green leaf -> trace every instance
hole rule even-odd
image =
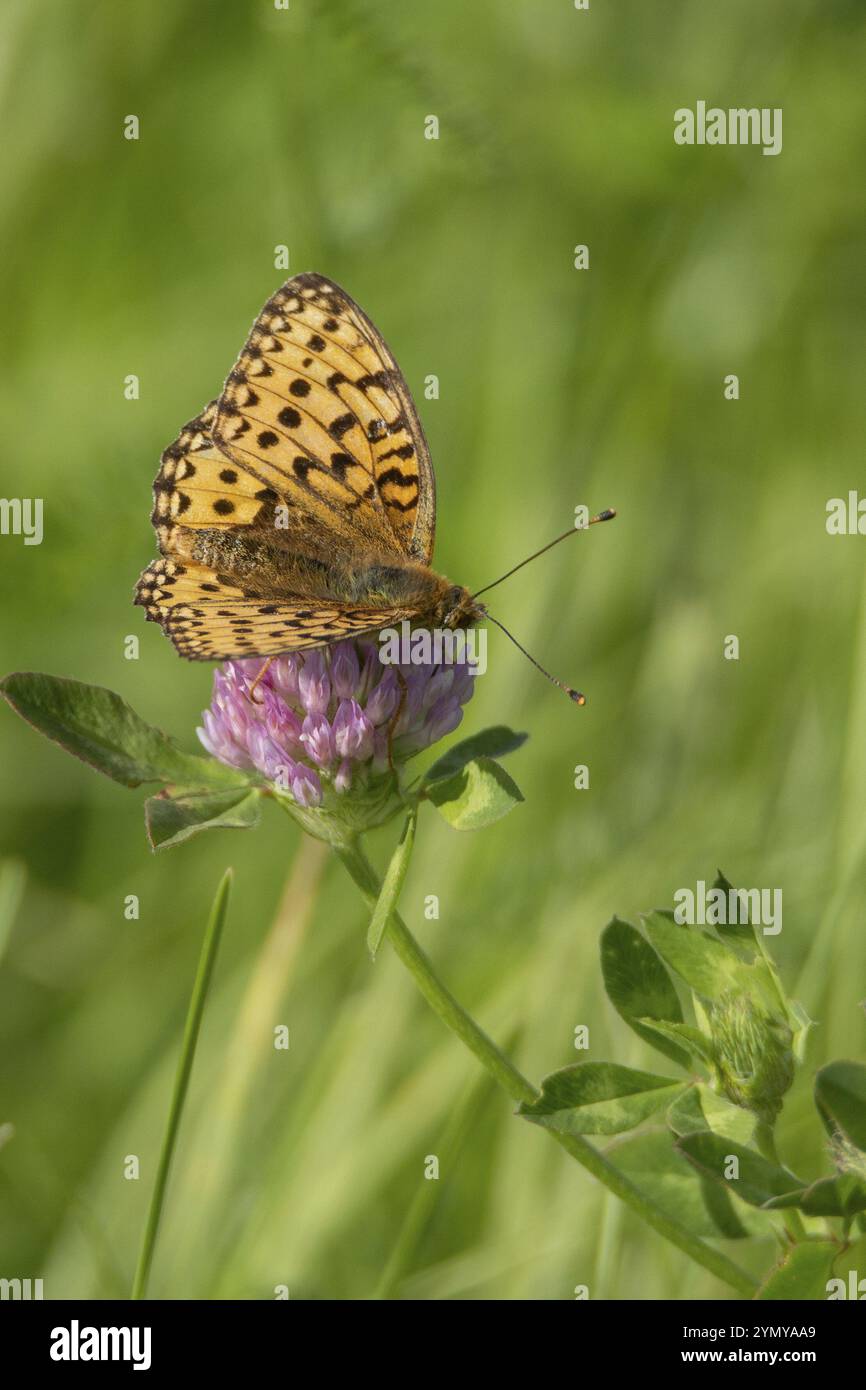
[[[646,916],[645,923],[648,936],[658,952],[692,989],[707,999],[716,1000],[727,991],[742,991],[750,980],[749,968],[720,941],[700,931],[690,929],[676,923],[666,914],[657,911]]]
[[[681,1136],[709,1128],[701,1104],[701,1097],[697,1084],[691,1086],[679,1097],[674,1100],[666,1113],[666,1121],[675,1136]]]
[[[698,1057],[707,1062],[713,1062],[713,1052],[710,1040],[696,1027],[683,1023],[670,1023],[658,1020],[645,1019],[641,1021],[650,1033],[656,1033],[667,1040],[675,1042],[680,1041]]]
[[[679,1137],[677,1147],[695,1166],[750,1205],[762,1207],[771,1199],[804,1188],[803,1182],[781,1166],[770,1161],[736,1141],[705,1131],[700,1131]],[[738,1160],[738,1178],[726,1178],[725,1171],[732,1156]]]
[[[120,696],[110,690],[44,674],[23,672],[11,674],[0,683],[0,690],[15,711],[34,727],[69,752],[122,785],[134,787],[148,780],[195,787],[244,785],[250,780],[213,759],[181,753],[164,733],[147,724]]]
[[[684,1082],[635,1070],[617,1064],[583,1062],[564,1068],[543,1079],[541,1096],[535,1101],[520,1104],[518,1114],[555,1132],[575,1134],[616,1134],[632,1128],[669,1103],[684,1087]]]
[[[675,987],[661,959],[637,929],[631,924],[614,917],[603,931],[600,944],[601,968],[608,997],[619,1014],[635,1033],[678,1064],[685,1067],[689,1065],[688,1053],[668,1039],[661,1037],[638,1020],[643,1018],[676,1022],[682,1022],[682,1011]]]
[[[414,843],[416,814],[413,810],[408,815],[398,844],[393,854],[383,880],[382,887],[373,911],[367,934],[367,945],[371,955],[375,959],[388,925],[389,918],[396,907],[410,861]]]
[[[827,1215],[848,1217],[866,1210],[866,1182],[854,1174],[844,1174],[831,1178],[827,1178],[817,1181],[802,1195],[801,1210],[807,1214],[821,1216]]]
[[[493,726],[454,745],[428,769],[422,781],[426,785],[451,778],[460,772],[466,764],[480,757],[498,758],[516,750],[527,740],[528,734],[515,732],[505,726]]]
[[[826,1300],[828,1291],[827,1286],[832,1275],[833,1263],[839,1252],[839,1246],[832,1242],[807,1240],[794,1245],[786,1254],[781,1262],[770,1274],[755,1296],[758,1301],[775,1300]]]
[[[488,757],[481,757],[468,762],[455,777],[433,783],[426,792],[430,800],[453,827],[460,830],[475,830],[493,823],[503,817],[524,799],[516,784],[500,765]]]
[[[218,791],[186,792],[175,795],[164,794],[149,798],[145,804],[145,817],[148,836],[153,850],[159,850],[174,846],[205,830],[216,829],[243,829],[255,827],[260,817],[260,792],[242,787]]]
[[[685,1226],[696,1236],[736,1239],[758,1234],[765,1234],[773,1229],[772,1217],[735,1201],[731,1194],[703,1175],[673,1146],[670,1135],[659,1129],[615,1140],[605,1151],[605,1156],[621,1171],[666,1215]]]
[[[854,1239],[851,1244],[845,1246],[840,1250],[837,1246],[837,1256],[833,1271],[834,1277],[833,1288],[827,1290],[826,1296],[829,1301],[846,1300],[861,1301],[866,1293],[866,1277],[863,1277],[866,1270],[866,1239]],[[860,1216],[859,1221],[864,1221]]]
[[[730,1139],[747,1146],[753,1136],[755,1125],[754,1115],[730,1102],[704,1083],[694,1085],[672,1104],[667,1114],[667,1122],[676,1135],[681,1136],[700,1130],[707,1130],[726,1139]]]
[[[805,1055],[807,1038],[810,1031],[814,1025],[813,1021],[799,1002],[795,1000],[786,1000],[789,1025],[792,1031],[791,1047],[795,1058],[798,1062],[803,1062]]]
[[[756,1120],[754,1113],[732,1103],[725,1097],[718,1094],[708,1085],[701,1083],[696,1088],[699,1094],[701,1106],[708,1127],[714,1134],[747,1146],[751,1143],[754,1135]]]
[[[850,1060],[840,1060],[830,1063],[819,1070],[815,1079],[815,1102],[828,1131],[832,1136],[839,1132],[859,1150],[866,1152],[866,1066]]]
[[[719,936],[749,950],[753,956],[757,949],[756,929],[750,922],[737,922],[731,923],[718,923],[715,928]],[[712,885],[713,889],[721,889],[726,895],[733,891],[733,885],[727,880],[722,871],[718,869],[716,879]],[[735,915],[740,916],[739,912]]]
[[[795,1207],[809,1215],[818,1216],[838,1216],[849,1217],[866,1210],[866,1182],[854,1174],[844,1174],[839,1176],[820,1179],[809,1186],[773,1199],[765,1204],[768,1210]]]

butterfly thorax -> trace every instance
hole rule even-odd
[[[461,586],[448,585],[446,581],[441,581],[446,586],[434,616],[433,626],[454,629],[460,629],[470,627],[486,618],[486,610],[484,606],[476,602],[468,590]]]

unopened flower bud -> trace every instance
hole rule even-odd
[[[746,994],[726,993],[710,1010],[710,1028],[714,1053],[716,1086],[735,1104],[752,1111],[763,1121],[772,1125],[782,1105],[782,1098],[792,1084],[794,1069],[791,1030],[783,1020],[772,1016]]]

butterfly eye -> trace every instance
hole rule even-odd
[[[460,603],[463,595],[463,589],[459,586],[452,586],[448,591],[446,595],[446,603],[449,608],[457,607]]]

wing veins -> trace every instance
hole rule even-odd
[[[285,433],[271,422],[247,413],[246,418],[268,430],[277,430],[287,442],[291,443],[313,468],[325,474],[335,483],[346,490],[354,500],[370,500],[360,493],[349,487],[345,481],[337,478],[328,464],[316,455],[311,453],[307,447],[296,443],[293,437]],[[283,472],[275,462],[272,466],[293,485],[304,488],[317,498],[325,500],[320,493],[306,484],[296,475],[292,476]],[[336,511],[340,508],[335,505],[331,509]],[[285,399],[277,395],[278,400]],[[375,479],[368,475],[375,484]],[[357,465],[363,468],[363,463]],[[380,497],[377,489],[376,496]],[[273,487],[273,483],[267,485]]]
[[[345,345],[331,335],[319,328],[314,331],[321,337],[330,342],[354,362],[363,374],[367,374],[366,364],[362,361]],[[298,313],[291,313],[284,311],[284,318],[306,328],[310,327]],[[319,356],[314,352],[306,347],[301,349],[299,344],[292,343],[292,346],[297,348],[309,356]],[[372,347],[377,357],[381,356],[366,336],[362,334],[367,345]],[[271,336],[278,337],[277,332],[272,332]],[[354,320],[350,318],[349,322],[354,324]]]
[[[373,471],[374,457],[364,424],[350,403],[334,389],[332,392],[344,407],[346,412],[352,415],[366,443],[371,465],[368,468],[360,458],[355,460],[369,475],[375,482],[375,475]],[[285,402],[303,414],[321,429],[325,429],[321,420],[314,415],[308,410],[296,403],[296,399],[281,395],[275,390],[266,386],[257,385],[255,389],[267,392],[278,400]],[[316,378],[308,376],[302,369],[293,370],[295,378],[300,377],[311,382],[313,386],[326,391],[330,389],[323,383]],[[263,356],[266,360],[273,361],[279,366],[285,366],[278,356],[271,356],[264,351]],[[257,424],[267,424],[268,429],[274,427],[267,422],[263,422],[250,415],[250,419],[255,419]],[[344,384],[349,385],[360,391],[354,382],[347,378]],[[329,366],[326,360],[318,358],[325,367]],[[306,356],[316,356],[308,352]],[[312,455],[315,459],[318,456]]]

